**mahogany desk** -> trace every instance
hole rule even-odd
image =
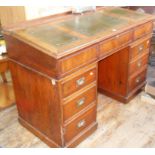
[[[124,103],[128,102],[140,89],[145,83],[148,57],[149,53],[150,39],[152,34],[153,22],[154,17],[150,15],[135,12],[119,8],[105,8],[95,12],[82,15],[65,15],[48,17],[19,24],[5,29],[4,31],[10,62],[10,67],[12,75],[20,123],[36,135],[51,147],[74,147],[94,131],[97,127],[96,117],[97,95],[97,89],[101,92]]]

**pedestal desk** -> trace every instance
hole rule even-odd
[[[80,15],[67,14],[48,17],[31,21],[23,22],[23,23],[5,28],[3,32],[6,40],[10,63],[10,67],[12,75],[20,123],[32,132],[51,147],[73,147],[77,145],[89,135],[94,132],[97,127],[96,117],[97,95],[97,90],[102,93],[107,95],[120,101],[126,103],[144,86],[145,82],[149,49],[154,17],[148,14],[144,14],[120,8],[113,8],[108,8],[100,9],[95,12],[91,12]]]

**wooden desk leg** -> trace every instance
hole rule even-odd
[[[3,82],[7,82],[7,79],[5,73],[4,72],[2,73],[1,74]]]

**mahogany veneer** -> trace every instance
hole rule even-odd
[[[97,94],[97,89],[101,92],[125,103],[129,101],[138,92],[145,83],[148,56],[154,16],[138,13],[124,9],[111,7],[97,10],[96,12],[86,13],[83,16],[79,15],[73,15],[55,16],[26,22],[5,28],[4,31],[10,62],[10,67],[12,75],[16,98],[16,102],[19,114],[19,119],[20,123],[36,135],[51,147],[74,147],[89,135],[94,132],[97,127],[96,116]]]

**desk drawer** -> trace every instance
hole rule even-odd
[[[96,86],[92,86],[94,87],[90,86],[92,87],[90,88],[83,93],[72,99],[71,100],[64,103],[63,108],[64,121],[65,121],[70,118],[74,115],[76,114],[92,103],[95,102],[96,102],[97,95],[97,91]]]
[[[64,97],[68,97],[66,96],[70,95],[75,92],[83,88],[87,85],[96,80],[96,74],[97,70],[95,66],[94,68],[91,68],[90,70],[82,72],[81,74],[76,76],[72,78],[72,77],[68,79],[61,83],[63,84],[61,84],[62,90],[62,96]],[[75,72],[74,74],[76,74]]]
[[[138,71],[140,71],[138,70],[145,66],[147,65],[148,59],[148,55],[149,57],[148,51],[146,54],[134,61],[129,64],[129,75],[131,75]]]
[[[98,46],[94,45],[93,46],[86,48],[80,51],[78,51],[72,55],[66,57],[61,60],[60,64],[61,72],[64,73],[65,73],[78,68],[79,67],[89,63],[97,59],[97,47]]]
[[[133,90],[135,89],[133,88],[135,88],[144,82],[146,78],[146,68],[145,70],[141,72],[137,75],[133,77],[130,78],[129,83],[129,92]]]
[[[147,40],[143,40],[137,44],[136,44],[133,46],[131,46],[130,51],[130,59],[131,61],[138,56],[142,56],[140,55],[144,54],[145,51],[146,53],[150,46],[150,39],[145,39]]]
[[[116,48],[115,41],[115,37],[108,39],[100,43],[99,48],[100,56],[106,55],[107,53],[113,50],[114,50],[115,46]]]
[[[128,42],[132,41],[132,31],[127,31],[129,32],[126,32],[122,34],[116,36],[116,41],[115,39],[116,43],[116,47],[120,47],[124,45],[125,44],[130,43]]]
[[[136,27],[134,31],[134,39],[138,39],[147,34],[152,33],[153,25],[153,23],[151,22],[147,22],[149,23],[146,23],[142,25]]]
[[[129,31],[122,34],[118,35],[117,35],[100,43],[99,47],[100,55],[101,56],[108,54],[108,52],[110,52],[116,49],[117,48],[119,48],[124,45],[128,43],[132,40],[132,31]]]
[[[70,141],[76,136],[90,125],[95,122],[96,122],[96,105],[95,105],[92,107],[84,113],[84,114],[77,118],[65,127],[65,133],[64,135],[66,143]]]

